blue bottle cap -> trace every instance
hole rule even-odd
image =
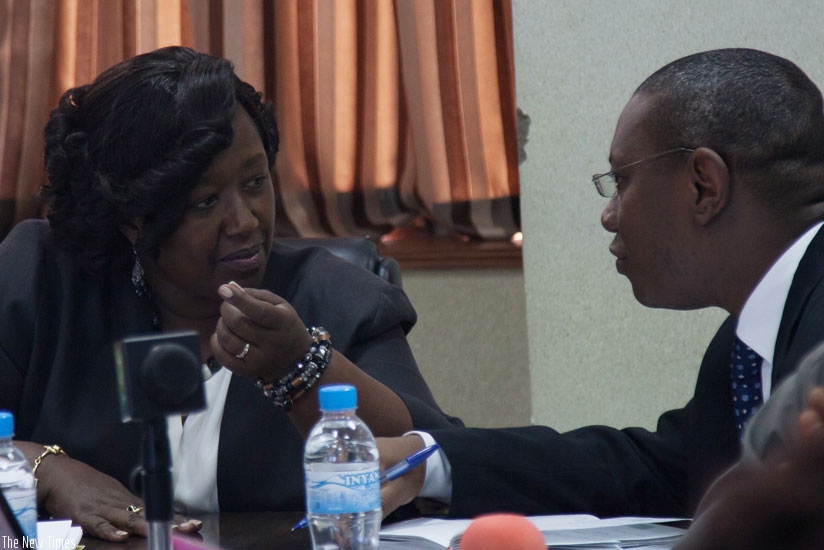
[[[6,411],[0,411],[0,437],[5,438],[12,437],[14,434],[14,416],[12,412]]]
[[[354,386],[347,384],[330,385],[322,386],[319,391],[319,396],[320,410],[326,412],[340,411],[344,410],[355,409],[357,404],[357,391]]]

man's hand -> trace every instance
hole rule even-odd
[[[399,507],[412,501],[418,494],[423,487],[426,471],[426,461],[423,464],[403,475],[382,485],[381,490],[382,509],[384,518]],[[377,445],[380,453],[381,471],[402,461],[408,456],[417,451],[422,450],[425,446],[423,439],[419,435],[411,434],[406,436],[393,438],[377,438]]]

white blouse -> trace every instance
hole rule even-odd
[[[227,394],[232,377],[230,370],[223,367],[204,383],[206,406],[204,410],[188,415],[183,423],[180,415],[167,416],[167,424],[171,455],[175,506],[177,512],[185,514],[218,512],[217,475],[217,466],[218,446],[221,422]]]

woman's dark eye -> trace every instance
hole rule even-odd
[[[207,197],[196,202],[191,207],[196,210],[205,210],[209,208],[214,205],[217,201],[217,197],[215,195],[211,195]]]
[[[268,176],[264,175],[260,175],[246,183],[244,187],[249,190],[256,190],[261,189],[268,180]]]

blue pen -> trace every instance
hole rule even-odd
[[[427,458],[440,447],[437,443],[409,455],[403,460],[384,470],[380,475],[380,483],[382,484],[386,482],[397,478],[407,473],[424,462]],[[292,527],[292,531],[298,530],[308,526],[308,519],[304,517]]]

